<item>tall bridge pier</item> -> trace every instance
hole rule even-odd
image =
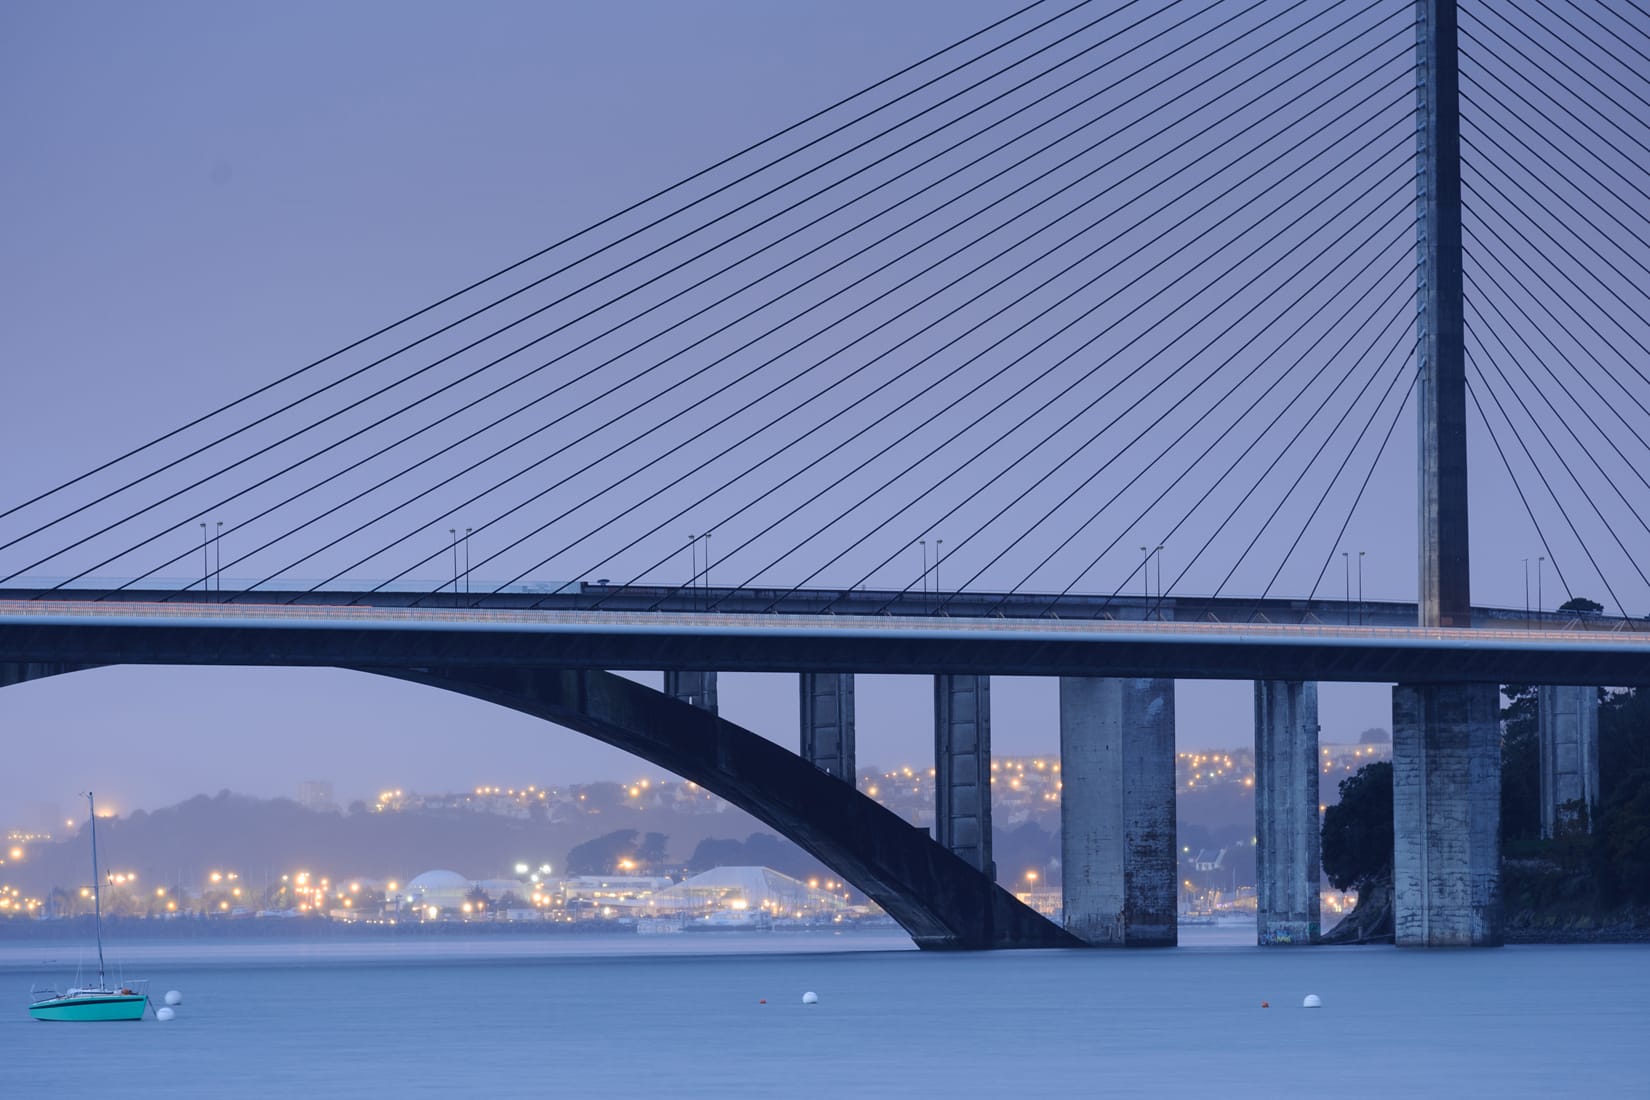
[[[1317,683],[1301,681],[1256,681],[1254,685],[1255,711],[1255,832],[1257,888],[1257,942],[1262,945],[1311,944],[1320,940],[1320,892],[1319,735]]]
[[[1170,679],[1131,679],[1063,677],[1060,681],[1062,871],[1065,929],[1088,944],[1110,946],[1173,946],[1177,941],[1177,860],[1174,770],[1174,681]]]
[[[856,782],[854,678],[852,674],[802,673],[800,677],[800,747],[803,758],[821,770],[853,786]]]
[[[1455,0],[1417,0],[1417,152],[1419,539],[1418,614],[1422,627],[1467,628],[1470,624],[1467,446],[1461,207],[1458,32]],[[1414,946],[1494,945],[1501,943],[1499,812],[1500,760],[1497,688],[1492,684],[1397,685],[1393,694],[1394,892],[1396,943]]]
[[[990,774],[990,677],[972,675],[939,675],[934,678],[935,708],[935,840],[991,879],[996,877],[993,856]]]
[[[1540,767],[1541,837],[1550,838],[1578,828],[1591,832],[1593,813],[1598,799],[1599,781],[1598,754],[1598,690],[1593,687],[1544,685],[1538,688],[1538,734]]]
[[[663,679],[663,694],[708,712],[713,715],[719,713],[717,694],[718,672],[693,670],[688,671],[666,670]]]
[[[1502,943],[1500,823],[1500,759],[1499,694],[1495,684],[1398,685],[1393,692],[1394,888],[1395,942],[1401,946],[1493,946]]]

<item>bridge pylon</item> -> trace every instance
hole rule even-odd
[[[1417,150],[1419,541],[1418,621],[1423,628],[1471,626],[1461,204],[1458,23],[1456,0],[1417,0]],[[1501,781],[1497,690],[1493,684],[1397,684],[1393,696],[1394,866],[1395,941],[1410,946],[1487,946],[1502,943],[1499,798]]]

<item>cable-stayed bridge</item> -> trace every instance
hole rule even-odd
[[[697,779],[785,829],[887,906],[926,944],[1067,942],[990,887],[989,675],[1061,675],[1067,883],[1066,931],[1086,942],[1173,942],[1173,676],[1256,678],[1264,935],[1316,938],[1316,679],[1396,680],[1401,941],[1495,942],[1497,927],[1496,682],[1546,682],[1556,804],[1588,796],[1585,684],[1650,681],[1644,626],[1647,376],[1644,84],[1649,22],[1632,2],[1062,3],[1044,0],[446,297],[83,471],[48,471],[0,512],[0,653],[14,679],[112,662],[328,663],[417,679],[569,723]],[[814,776],[853,777],[853,671],[933,672],[941,797],[936,855]],[[715,716],[716,669],[801,671],[804,754],[780,761]],[[1364,546],[1419,543],[1418,602],[1363,601]],[[1518,612],[1471,606],[1470,565],[1518,558],[1537,590]],[[671,703],[594,670],[662,667]],[[1585,592],[1609,601],[1600,617],[1553,608]]]

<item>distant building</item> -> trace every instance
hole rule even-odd
[[[307,809],[317,812],[333,812],[338,809],[334,796],[334,788],[331,781],[321,780],[307,780],[300,784],[298,802]]]
[[[570,911],[587,915],[607,916],[619,911],[632,911],[646,907],[655,894],[671,886],[673,879],[661,876],[625,875],[582,875],[566,877],[560,884],[563,906]]]
[[[847,904],[833,880],[827,889],[821,889],[816,882],[803,882],[766,867],[720,867],[701,873],[658,892],[651,902],[650,910],[670,913],[711,911],[727,909],[765,912],[774,917],[798,917],[837,913],[847,909]]]
[[[426,910],[434,909],[437,915],[444,911],[460,911],[474,888],[474,882],[455,872],[437,869],[425,872],[417,876],[407,883],[399,895],[401,904],[415,909]]]

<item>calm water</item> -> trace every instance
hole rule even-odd
[[[142,945],[122,952],[129,974],[150,976],[152,995],[179,988],[187,998],[174,1022],[100,1026],[36,1024],[24,1011],[31,981],[71,976],[76,956],[53,944],[0,948],[0,1096],[77,1096],[116,1090],[168,1096],[331,1095],[365,1087],[389,1095],[570,1095],[719,1097],[1098,1095],[1650,1095],[1650,947],[1516,947],[1489,951],[1419,952],[1380,948],[1271,949],[1217,945],[1145,952],[916,953],[902,938],[762,935],[707,941],[681,936],[369,945]],[[1220,931],[1186,930],[1186,938],[1218,943]],[[1308,992],[1323,997],[1319,1011],[1299,1007]]]

